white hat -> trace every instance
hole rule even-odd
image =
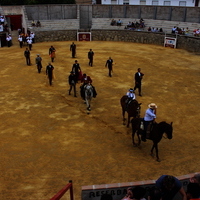
[[[151,103],[147,106],[150,108],[157,108],[157,105],[155,103]]]

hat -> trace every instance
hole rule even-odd
[[[130,88],[129,90],[130,92],[134,92],[134,89]]]
[[[150,108],[157,108],[157,105],[155,103],[151,103],[147,106]]]
[[[37,54],[38,57],[40,54]]]

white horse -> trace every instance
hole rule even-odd
[[[87,106],[87,110],[90,111],[91,110],[90,105],[91,99],[92,101],[93,93],[93,89],[92,85],[88,84],[87,83],[84,87],[85,97],[85,101]]]

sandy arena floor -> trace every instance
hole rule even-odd
[[[200,57],[184,50],[167,48],[160,46],[120,42],[77,42],[77,57],[83,72],[90,75],[98,93],[97,98],[92,100],[92,110],[90,114],[86,115],[86,107],[81,99],[78,91],[78,98],[68,95],[68,76],[75,59],[71,58],[69,47],[72,41],[60,42],[38,43],[34,44],[31,53],[32,66],[26,66],[24,55],[25,46],[22,50],[15,39],[14,46],[0,48],[1,75],[0,84],[1,93],[0,100],[1,107],[0,114],[0,128],[1,138],[0,147],[1,151],[0,162],[0,169],[1,173],[0,180],[0,200],[36,200],[49,199],[66,184],[73,179],[75,199],[80,200],[81,186],[86,185],[138,181],[143,180],[156,179],[163,174],[170,174],[176,176],[199,171],[200,161],[197,157],[200,153],[199,143],[200,137],[199,131],[200,89]],[[137,100],[142,103],[142,117],[148,104],[152,102],[158,104],[157,115],[157,122],[165,121],[174,123],[173,140],[162,139],[159,145],[160,164],[149,155],[152,143],[151,141],[142,144],[141,148],[133,147],[131,140],[131,129],[122,125],[121,108],[119,102],[121,96],[125,94],[129,88],[133,86],[133,75],[140,66],[144,75],[142,91],[143,96],[139,97],[136,90]],[[51,45],[55,47],[57,56],[54,63],[56,80],[51,88],[48,84],[45,72],[45,68],[50,59],[48,55],[48,50]],[[108,71],[104,64],[110,55],[115,61],[113,77],[108,77]],[[42,73],[38,75],[34,61],[38,52],[43,59],[43,66]],[[95,53],[93,68],[88,66],[87,53],[91,47]]]

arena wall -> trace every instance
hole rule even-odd
[[[82,186],[82,200],[99,200],[101,195],[107,193],[112,195],[113,197],[113,199],[122,199],[126,194],[126,190],[128,187],[141,186],[145,188],[148,192],[149,188],[150,188],[155,185],[156,180],[148,180],[146,181],[131,182],[123,183],[108,184],[100,185],[96,185]],[[185,191],[189,182],[189,179],[194,176],[194,174],[198,174],[199,173],[194,173],[192,174],[190,174],[181,176],[177,176],[177,177],[181,182]],[[178,200],[182,199],[180,194],[178,193],[174,198],[174,200]],[[148,195],[144,196],[147,197],[147,196]]]
[[[149,44],[153,44],[157,45],[164,46],[164,39],[165,35],[164,33],[160,33],[144,32],[140,31],[118,30],[92,30],[91,32],[92,36],[92,40],[97,41],[120,41],[138,43]],[[36,32],[36,42],[53,41],[76,41],[77,37],[77,30],[64,30],[60,31],[46,31]],[[181,35],[177,35],[177,48],[186,50],[197,54],[200,53],[200,38]],[[166,35],[169,37],[175,37],[175,35]]]

